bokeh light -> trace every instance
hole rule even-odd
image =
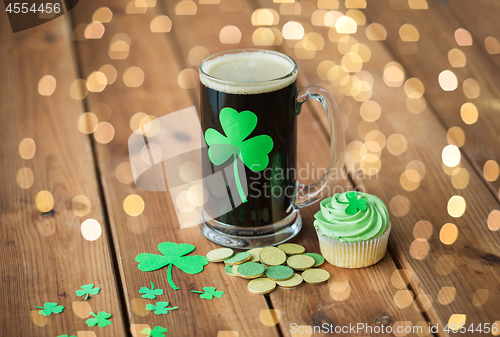
[[[404,82],[404,78],[405,74],[404,68],[397,62],[392,61],[392,62],[387,63],[384,69],[383,77],[385,82],[387,86],[392,87],[397,87],[401,86]]]
[[[94,113],[84,113],[80,115],[78,119],[77,126],[79,131],[85,134],[89,134],[94,132],[97,128],[98,124],[98,119]]]
[[[82,236],[87,240],[90,241],[94,241],[98,239],[101,235],[102,234],[102,230],[101,226],[97,220],[93,219],[87,219],[81,224],[81,228],[80,228]]]
[[[460,49],[456,48],[452,49],[448,52],[448,58],[450,65],[456,68],[465,67],[465,66],[467,62],[466,56]]]
[[[283,26],[282,31],[283,38],[289,40],[299,40],[303,38],[304,36],[304,27],[299,22],[293,21],[289,21]]]
[[[464,314],[452,314],[449,319],[448,324],[451,330],[456,331],[460,329],[465,325],[466,321],[466,315]]]
[[[455,74],[450,70],[445,70],[440,73],[438,77],[438,80],[441,87],[444,91],[453,91],[457,88],[458,84],[458,80]]]
[[[382,41],[386,39],[387,37],[387,32],[384,26],[378,23],[371,23],[371,24],[367,26],[365,33],[368,39],[374,41]]]
[[[38,210],[43,213],[51,211],[54,207],[55,202],[53,197],[51,193],[47,190],[43,190],[38,192],[35,199],[35,203]]]
[[[38,91],[40,95],[45,96],[51,96],[54,92],[56,88],[56,79],[51,75],[45,75],[39,80],[38,85]]]
[[[484,176],[487,181],[494,181],[498,179],[500,173],[500,169],[498,163],[494,160],[488,160],[485,164],[483,168],[483,172]]]
[[[117,77],[117,71],[115,67],[109,64],[105,64],[99,68],[98,72],[100,72],[104,74],[106,78],[106,85],[110,85],[114,83]]]
[[[461,127],[455,126],[450,128],[447,132],[447,142],[451,145],[453,145],[457,147],[462,147],[465,142],[465,134]]]
[[[112,20],[113,14],[111,10],[107,7],[101,7],[97,9],[93,13],[92,17],[92,21],[95,22],[108,23]]]
[[[453,145],[448,145],[443,149],[442,154],[442,160],[444,164],[448,167],[453,167],[457,166],[460,162],[461,158],[461,154],[460,151],[457,146]]]
[[[93,134],[96,141],[102,144],[106,144],[110,142],[114,137],[115,131],[113,126],[108,122],[102,122],[97,125],[97,127]]]
[[[423,95],[425,91],[423,83],[417,78],[410,78],[405,82],[404,86],[404,90],[409,99],[417,99],[423,96]]]
[[[463,91],[467,98],[472,99],[478,98],[480,94],[480,87],[479,83],[475,80],[471,78],[469,78],[463,81]]]
[[[177,81],[180,87],[184,89],[193,89],[197,87],[199,81],[199,77],[198,72],[193,69],[189,68],[186,68],[180,72],[178,76]]]
[[[481,307],[482,306],[488,301],[489,293],[488,289],[477,289],[474,293],[472,300],[473,305],[477,307]]]
[[[409,42],[414,42],[418,41],[420,37],[419,32],[417,28],[411,24],[405,23],[407,24],[402,25],[399,30],[399,35],[402,41]]]
[[[195,2],[190,0],[182,0],[177,3],[175,7],[175,14],[178,15],[195,15],[197,12],[197,6]]]
[[[125,212],[127,215],[136,217],[143,213],[145,207],[145,203],[141,196],[140,196],[136,194],[129,194],[124,200],[123,204],[123,208]]]
[[[91,204],[90,200],[87,196],[83,195],[76,195],[72,200],[71,207],[73,212],[75,216],[83,217],[89,214],[91,210]]]
[[[465,103],[461,106],[460,113],[461,117],[465,124],[466,124],[470,125],[475,123],[478,119],[478,110],[476,106],[472,103],[469,102]]]
[[[429,252],[430,248],[430,246],[427,240],[423,239],[415,239],[410,246],[410,247],[409,251],[411,256],[416,259],[421,260],[425,258]]]
[[[500,228],[500,211],[498,210],[492,210],[489,214],[487,220],[487,224],[488,228],[492,231],[498,231]]]
[[[429,221],[425,220],[419,220],[415,225],[413,230],[413,234],[416,239],[421,239],[428,240],[431,238],[433,231],[433,227],[431,223]]]
[[[500,43],[495,37],[489,36],[485,38],[485,43],[484,41],[485,47],[486,49],[489,54],[499,54],[500,52]]]
[[[191,65],[195,66],[199,66],[199,65],[203,59],[207,58],[210,54],[210,53],[208,49],[202,46],[196,46],[192,48],[191,48],[188,54],[188,61]]]
[[[436,263],[436,272],[441,275],[447,275],[452,272],[455,267],[454,261],[452,255],[448,255],[444,254],[446,255],[441,255],[438,259]]]
[[[423,112],[426,109],[427,105],[425,99],[422,97],[415,99],[414,99],[407,97],[406,100],[406,105],[409,111],[414,114],[419,114]]]
[[[408,144],[405,136],[401,134],[393,134],[387,138],[387,148],[389,152],[393,155],[398,156],[404,153],[407,149]]]
[[[118,165],[117,166],[115,170],[115,175],[118,181],[123,184],[129,184],[133,182],[134,181],[133,172],[133,168],[130,162],[123,162]]]
[[[439,234],[440,241],[444,244],[449,245],[451,245],[457,240],[458,236],[458,229],[456,225],[452,223],[447,223],[441,227]]]
[[[347,16],[343,16],[336,20],[335,24],[335,28],[339,34],[352,34],[356,33],[357,29],[357,25],[356,21],[352,18]]]
[[[280,321],[281,317],[281,311],[277,309],[261,309],[259,313],[259,319],[262,324],[269,327],[274,326]]]
[[[99,71],[96,71],[91,73],[88,77],[86,82],[87,88],[90,92],[102,92],[105,88],[107,84],[107,78],[105,74]]]
[[[457,189],[463,189],[467,187],[469,182],[469,174],[467,170],[468,169],[458,167],[453,170],[451,176],[451,181],[453,186]]]
[[[88,92],[87,86],[86,85],[86,81],[82,79],[75,79],[71,84],[69,88],[69,93],[71,98],[75,100],[82,100],[87,96]]]
[[[104,25],[100,22],[92,22],[87,25],[84,31],[84,37],[87,39],[100,39],[104,35],[105,29]]]
[[[123,80],[124,84],[128,87],[138,87],[142,85],[144,81],[145,77],[145,75],[143,71],[140,67],[134,66],[133,66],[126,69],[123,75]]]
[[[279,22],[279,15],[276,11],[276,10],[269,8],[261,8],[256,10],[252,13],[251,20],[252,25],[257,26],[268,26],[277,25]]]
[[[238,44],[241,40],[242,34],[239,28],[233,25],[227,25],[222,28],[219,35],[219,38],[222,44]]]
[[[150,24],[150,28],[151,32],[156,33],[164,33],[169,32],[172,28],[172,22],[168,16],[164,15],[159,15],[157,16],[151,20]]]
[[[466,209],[466,203],[465,199],[461,196],[455,195],[450,198],[447,205],[448,214],[453,217],[457,218],[462,216],[464,213]]]
[[[19,169],[16,175],[16,181],[19,187],[23,189],[28,189],[32,187],[34,181],[34,177],[33,173],[31,169],[27,167],[22,167],[24,168]]]
[[[402,217],[406,215],[409,211],[410,209],[410,202],[408,198],[402,195],[395,195],[391,200],[389,204],[389,210],[391,214],[397,217]]]
[[[89,317],[92,311],[92,309],[89,303],[89,301],[75,301],[73,302],[72,303],[72,310],[75,315],[76,316],[82,319]]]
[[[401,309],[403,309],[409,306],[413,303],[414,297],[414,293],[410,290],[398,290],[394,296],[394,298],[393,298],[395,306]]]
[[[458,45],[461,46],[468,46],[472,45],[472,36],[469,31],[463,28],[460,28],[455,31],[455,39]]]
[[[33,158],[36,152],[36,145],[33,139],[31,138],[25,138],[21,140],[19,144],[18,149],[19,154],[22,159],[29,160]]]
[[[443,305],[447,305],[451,303],[455,298],[456,294],[456,288],[454,287],[442,287],[439,292],[437,298],[439,302]]]

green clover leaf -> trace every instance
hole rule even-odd
[[[160,326],[156,326],[152,329],[148,328],[143,329],[140,333],[148,336],[149,337],[165,337],[165,335],[164,333],[168,331],[167,329]]]
[[[205,291],[196,291],[192,290],[191,292],[196,293],[201,293],[200,298],[211,300],[215,297],[217,298],[221,298],[224,293],[223,291],[216,291],[216,288],[214,287],[203,287],[203,290]]]
[[[178,244],[173,242],[165,242],[158,245],[158,249],[163,255],[144,253],[137,255],[135,259],[138,263],[138,269],[142,271],[152,271],[157,270],[168,265],[167,274],[167,279],[169,284],[173,289],[178,290],[179,288],[173,283],[172,276],[172,265],[174,265],[186,273],[191,274],[199,274],[208,263],[207,257],[197,255],[183,256],[190,253],[195,249],[195,246],[187,243]]]
[[[254,171],[263,171],[269,164],[269,154],[273,148],[274,143],[271,137],[267,135],[259,135],[249,139],[246,139],[253,131],[257,125],[257,116],[252,112],[247,110],[239,113],[234,109],[226,107],[221,110],[219,117],[222,128],[226,136],[214,129],[210,128],[205,131],[205,141],[209,147],[208,154],[211,162],[215,165],[221,165],[233,156],[235,179],[240,197],[243,203],[247,201],[238,175],[237,164],[238,156],[248,168]]]
[[[74,335],[69,336],[66,334],[62,334],[64,335],[60,335],[56,337],[78,337]]]
[[[100,290],[100,287],[94,287],[94,284],[86,284],[88,285],[83,285],[82,284],[81,289],[75,291],[76,295],[80,297],[85,295],[87,296],[83,299],[86,300],[87,300],[90,294],[91,295],[95,295],[99,294]]]
[[[149,299],[155,299],[157,295],[158,296],[163,294],[163,290],[161,289],[155,289],[154,284],[151,282],[150,281],[151,285],[151,289],[150,289],[146,287],[141,287],[140,291],[138,292],[145,295],[142,295],[142,298]]]
[[[359,209],[361,211],[366,211],[367,208],[366,203],[367,205],[367,200],[362,198],[358,199],[358,195],[356,192],[352,191],[351,192],[347,192],[345,195],[347,200],[348,200],[348,205],[345,210],[345,213],[349,215],[353,215],[357,213]]]
[[[146,306],[146,310],[150,311],[154,311],[156,315],[168,314],[170,310],[174,310],[179,308],[177,307],[167,308],[169,304],[169,302],[157,302],[156,305],[151,304],[147,304]]]
[[[63,311],[64,307],[65,306],[59,305],[57,304],[59,303],[51,302],[46,302],[43,307],[37,306],[34,307],[40,309],[45,309],[40,311],[39,310],[39,314],[46,316],[50,316],[53,313],[60,313]]]
[[[90,327],[92,327],[96,325],[101,328],[103,328],[107,326],[112,324],[112,323],[109,319],[112,315],[103,311],[102,311],[97,314],[97,315],[93,312],[90,314],[95,318],[90,318],[85,321],[86,324]]]

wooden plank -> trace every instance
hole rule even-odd
[[[427,108],[422,113],[414,115],[406,111],[406,96],[402,87],[388,89],[383,80],[384,65],[394,60],[383,43],[370,41],[365,36],[365,26],[358,26],[354,37],[370,49],[372,58],[362,66],[364,70],[373,76],[373,94],[371,99],[379,103],[382,113],[376,122],[367,123],[359,116],[360,102],[345,95],[337,95],[343,99],[339,109],[348,115],[347,141],[353,146],[347,163],[357,186],[366,188],[368,192],[378,195],[388,204],[393,224],[392,240],[390,246],[392,255],[409,274],[411,287],[419,297],[428,317],[442,329],[454,314],[466,314],[467,324],[492,323],[497,319],[495,313],[499,305],[492,299],[498,297],[499,232],[488,230],[487,219],[491,211],[499,209],[498,201],[490,194],[481,177],[476,174],[467,158],[462,158],[461,165],[469,174],[468,186],[461,190],[454,188],[448,175],[442,170],[441,153],[446,144],[446,133],[433,111]],[[374,179],[364,179],[358,163],[354,163],[356,141],[364,143],[367,130],[378,130],[384,134],[386,139],[395,134],[403,134],[408,146],[400,156],[397,150],[401,142],[395,142],[384,148],[379,157],[381,168]],[[317,69],[321,61],[328,60],[340,64],[343,56],[339,51],[338,44],[325,41],[324,49],[317,51],[313,60],[298,61],[302,76],[307,84],[318,83]],[[400,179],[407,165],[414,160],[421,162],[425,168],[425,177],[418,188],[412,191],[413,186],[406,181],[401,184]],[[465,215],[455,218],[448,214],[447,205],[451,197],[456,195],[462,196],[467,204]],[[445,245],[440,240],[440,231],[445,223],[455,223],[459,232],[457,240],[452,245]],[[295,20],[310,28],[308,18],[287,17],[282,21]],[[486,301],[478,301],[479,294],[487,293],[491,297]],[[322,36],[326,36],[328,28],[314,27]],[[442,230],[443,240],[450,237],[451,232]],[[292,55],[292,50],[283,46],[283,50]],[[327,120],[319,115],[325,126]],[[415,240],[424,237],[428,240]]]
[[[472,45],[467,46],[468,40],[461,24],[449,10],[439,1],[428,1],[428,10],[392,10],[390,1],[382,1],[375,6],[367,6],[366,13],[370,21],[383,23],[387,29],[387,42],[396,60],[402,63],[409,77],[417,77],[425,86],[425,97],[448,130],[454,127],[465,136],[465,141],[461,149],[464,155],[470,158],[474,168],[487,180],[491,190],[498,198],[500,190],[500,180],[494,172],[500,161],[500,145],[499,141],[500,127],[498,100],[500,93],[500,84],[494,80],[500,74],[498,66],[491,62],[479,45],[479,41],[472,41]],[[405,24],[413,25],[418,31],[419,37],[418,42],[402,42],[398,31]],[[441,72],[449,70],[450,80],[456,75],[458,86],[456,90],[444,91],[438,80]],[[466,12],[469,17],[483,21],[483,17],[470,15],[472,12]],[[465,56],[466,66],[457,60]],[[450,90],[457,86],[447,81]],[[478,112],[477,123],[475,116],[474,105]],[[412,38],[414,33],[406,33],[408,38]],[[463,143],[458,135],[456,142]],[[489,161],[491,166],[484,166]],[[459,34],[458,41],[454,35]],[[455,56],[462,52],[463,56]]]
[[[0,252],[2,256],[0,295],[2,299],[2,334],[8,336],[58,336],[63,334],[85,336],[94,336],[104,333],[108,336],[125,336],[124,323],[109,244],[107,226],[102,207],[89,138],[77,130],[78,119],[84,111],[81,102],[73,100],[69,94],[70,85],[76,78],[75,64],[66,16],[32,29],[12,34],[4,11],[0,23],[0,76],[4,83],[0,88],[0,124],[4,126],[0,136],[2,154],[0,182],[3,192],[0,196]],[[112,325],[104,328],[89,327],[84,323],[91,311],[112,313]],[[33,306],[42,306],[46,302],[55,302],[66,307],[62,313],[44,317]],[[84,301],[74,293],[82,285],[92,283],[101,289],[99,294]],[[86,227],[86,234],[82,237],[81,224],[90,218],[101,224],[93,228]]]
[[[279,311],[279,325],[283,335],[288,336],[294,331],[290,329],[290,324],[317,326],[327,323],[343,326],[360,322],[374,326],[381,322],[399,325],[405,320],[416,324],[426,320],[412,305],[402,309],[395,306],[393,299],[399,290],[408,290],[401,279],[389,254],[382,262],[370,268],[358,270],[349,270],[337,268],[327,264],[323,267],[331,273],[332,279],[329,285],[314,286],[306,285],[294,290],[277,289],[269,295],[274,309]],[[250,23],[250,18],[255,8],[244,2],[241,11],[229,12],[222,11],[223,6],[200,5],[194,19],[188,20],[175,14],[175,3],[164,1],[169,16],[173,24],[172,33],[176,34],[184,61],[189,59],[190,51],[205,48],[210,54],[227,49],[247,47],[253,47],[252,34],[255,29]],[[311,167],[321,168],[327,165],[329,158],[328,140],[321,132],[319,122],[309,110],[308,103],[299,118],[298,140],[299,169],[308,167],[311,173]],[[305,227],[294,241],[306,247],[309,252],[319,252],[317,237],[312,225],[314,213],[319,209],[319,204],[301,210]],[[242,33],[240,43],[228,44],[221,44],[220,31],[229,25],[236,26]],[[351,183],[342,176],[336,183],[336,191],[352,189]],[[401,289],[396,288],[387,282],[394,275],[395,284],[401,285]],[[192,68],[196,69],[197,65],[193,63]],[[184,33],[190,31],[189,37]],[[313,183],[312,179],[306,183]]]
[[[113,140],[105,145],[101,144],[97,146],[99,165],[111,222],[125,293],[129,318],[132,330],[141,330],[144,324],[166,327],[172,336],[232,336],[231,331],[237,331],[240,336],[277,336],[276,327],[263,325],[259,318],[260,310],[267,310],[268,306],[263,296],[254,296],[247,291],[245,282],[227,276],[220,264],[209,264],[201,274],[190,275],[173,268],[173,280],[180,290],[172,290],[167,283],[165,269],[150,273],[140,272],[134,259],[141,252],[155,253],[158,243],[167,241],[192,243],[197,247],[193,254],[203,255],[216,247],[202,236],[197,228],[180,229],[169,192],[146,192],[139,190],[131,180],[124,180],[119,168],[121,164],[129,162],[127,141],[132,131],[129,125],[130,118],[139,111],[158,117],[194,105],[190,91],[181,88],[176,80],[183,69],[178,62],[178,47],[170,33],[151,33],[150,22],[156,17],[163,14],[158,7],[150,8],[143,14],[127,14],[122,11],[126,3],[119,1],[111,1],[106,4],[113,12],[113,20],[105,25],[105,34],[101,39],[89,40],[78,42],[79,48],[92,51],[92,57],[82,63],[82,71],[85,77],[105,64],[112,64],[118,72],[118,80],[102,92],[89,94],[87,101],[91,110],[99,103],[106,103],[112,113],[108,120],[113,125],[115,132]],[[111,40],[118,34],[124,34],[131,40],[130,52],[124,60],[110,59],[108,55]],[[145,203],[145,211],[137,217],[128,216],[122,206],[124,199],[131,194],[139,194]],[[102,4],[98,1],[91,1],[74,13],[74,22],[76,26],[89,23],[93,14]],[[144,83],[138,88],[127,87],[122,80],[126,69],[133,66],[140,67],[144,73]],[[145,304],[162,300],[180,308],[165,316],[158,316],[145,310]],[[188,292],[195,289],[199,290],[205,286],[213,286],[225,292],[223,298],[210,301],[200,299],[198,295]],[[142,299],[138,291],[142,286],[148,286],[151,281],[166,294],[153,301]]]
[[[461,25],[470,32],[473,38],[473,44],[477,45],[490,60],[497,65],[497,69],[500,69],[500,52],[499,48],[500,34],[499,36],[500,25],[498,21],[498,14],[500,11],[500,5],[497,1],[481,0],[473,3],[466,1],[450,0],[445,3],[460,22]]]

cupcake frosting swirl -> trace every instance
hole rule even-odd
[[[314,227],[319,228],[321,234],[338,240],[344,242],[356,242],[369,240],[381,236],[388,226],[389,220],[388,212],[383,202],[376,196],[360,192],[355,192],[357,195],[357,200],[362,199],[366,199],[366,210],[357,209],[354,215],[349,214],[345,212],[350,202],[346,196],[346,193],[351,193],[350,196],[354,193],[352,192],[336,193],[333,197],[322,200],[320,204],[321,209],[315,215]]]

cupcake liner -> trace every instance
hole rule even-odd
[[[322,254],[327,261],[333,265],[344,268],[363,268],[374,264],[380,261],[385,255],[387,247],[389,235],[391,230],[391,224],[390,221],[388,226],[384,232],[380,237],[365,241],[355,242],[342,242],[336,239],[323,235],[320,229],[316,228],[319,240],[320,248]]]

